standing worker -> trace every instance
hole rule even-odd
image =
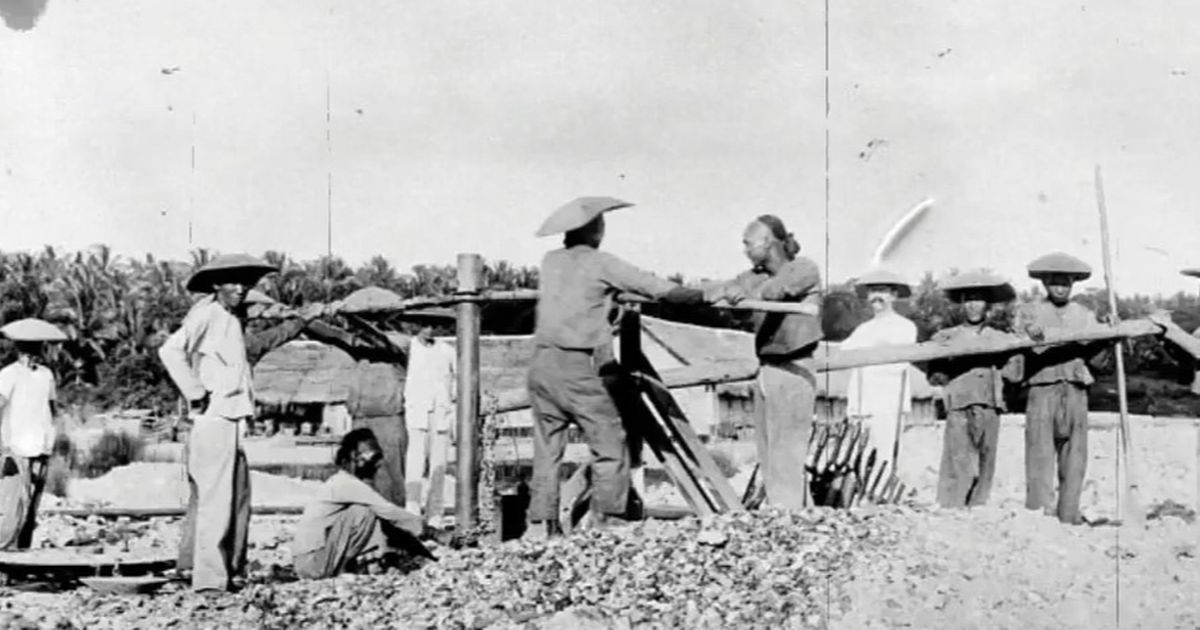
[[[743,235],[744,252],[754,267],[730,281],[705,284],[706,301],[726,300],[732,304],[744,299],[797,302],[807,307],[804,313],[754,313],[756,351],[760,361],[759,382],[760,404],[756,404],[756,445],[767,501],[788,509],[797,510],[813,505],[809,481],[804,469],[815,408],[816,378],[811,371],[796,362],[811,357],[823,335],[820,317],[820,272],[814,261],[798,255],[801,247],[777,216],[763,214],[746,228]]]
[[[36,524],[37,511],[45,484],[49,456],[53,449],[56,435],[53,423],[56,401],[56,387],[54,373],[44,365],[44,342],[66,341],[66,335],[50,323],[35,319],[24,319],[4,325],[0,332],[16,344],[17,360],[0,370],[0,488],[0,550],[20,550],[30,548]]]
[[[249,503],[250,492],[249,475],[237,475],[238,468],[247,466],[241,443],[247,422],[255,413],[251,374],[240,313],[247,292],[264,276],[279,270],[247,254],[221,255],[199,269],[187,282],[188,291],[210,294],[199,300],[186,316],[180,328],[170,335],[159,349],[159,356],[173,381],[187,399],[193,422],[188,438],[186,464],[191,491],[196,503],[196,524],[192,587],[202,591],[231,590],[234,578],[243,568],[250,513],[237,507]]]
[[[847,416],[861,420],[868,433],[867,449],[875,449],[877,467],[886,461],[894,474],[898,458],[900,433],[903,417],[911,412],[912,398],[908,375],[910,363],[897,363],[856,368],[851,371],[847,392]],[[864,293],[873,312],[873,318],[859,325],[838,347],[844,350],[884,345],[917,343],[918,328],[913,322],[895,311],[894,301],[911,296],[911,288],[900,275],[878,268],[865,274],[856,282],[860,292]]]
[[[546,254],[540,268],[540,291],[536,309],[535,352],[527,378],[534,421],[534,463],[529,520],[544,523],[547,536],[561,533],[559,521],[559,471],[571,422],[581,427],[591,450],[593,478],[591,509],[600,527],[616,524],[627,513],[630,484],[630,461],[625,430],[614,402],[600,374],[614,360],[612,327],[608,318],[616,292],[627,292],[678,303],[702,303],[703,292],[659,278],[599,249],[605,233],[604,213],[634,204],[607,197],[580,197],[559,209],[539,229],[537,237],[565,233],[563,247]],[[536,526],[530,526],[530,536],[539,535]]]
[[[1087,463],[1088,422],[1088,388],[1095,381],[1084,362],[1099,350],[1095,342],[1034,349],[1025,354],[1028,393],[1025,430],[1026,508],[1057,515],[1061,522],[1075,524],[1081,523],[1080,502]],[[1086,263],[1070,255],[1055,252],[1038,258],[1028,265],[1029,276],[1042,282],[1046,290],[1047,298],[1023,305],[1018,311],[1017,330],[1036,339],[1050,331],[1061,334],[1082,332],[1100,325],[1095,313],[1088,307],[1070,300],[1072,284],[1089,278],[1092,270]],[[1058,494],[1055,499],[1055,475],[1057,468]]]
[[[454,348],[445,342],[434,338],[433,324],[440,322],[455,322],[455,314],[447,309],[426,309],[402,314],[402,318],[410,321],[415,333],[405,344],[408,355],[407,371],[404,392],[405,416],[409,434],[406,468],[408,511],[424,515],[426,521],[435,526],[440,525],[443,507],[444,481],[455,416],[455,369],[457,358]]]
[[[296,338],[319,317],[332,312],[329,306],[315,303],[309,304],[290,314],[279,323],[260,325],[249,324],[248,320],[261,316],[266,309],[275,307],[278,303],[260,291],[253,289],[247,292],[241,306],[232,312],[243,323],[247,360],[251,368],[270,351]],[[194,568],[195,535],[198,501],[195,487],[189,483],[189,499],[181,529],[178,558],[176,569],[180,577],[186,577]],[[235,528],[235,537],[229,547],[238,553],[232,562],[233,575],[240,575],[246,566],[248,546],[246,539],[248,531],[244,528]],[[235,493],[239,499],[235,507],[234,523],[249,523],[252,508],[249,491]],[[235,488],[248,488],[250,473],[247,460],[241,458],[235,463]],[[247,420],[247,430],[253,422],[252,418]]]
[[[932,361],[928,367],[932,383],[942,384],[948,414],[945,428],[937,494],[938,504],[947,508],[984,505],[988,501],[996,467],[1000,411],[1005,410],[1004,381],[1017,381],[1020,377],[1020,356],[974,355]],[[1007,302],[1015,298],[1013,288],[1002,279],[985,272],[968,272],[950,278],[942,287],[950,300],[961,305],[965,320],[962,324],[941,330],[934,334],[931,341],[949,343],[975,339],[1000,339],[1017,336],[987,325],[987,317],[994,305]]]

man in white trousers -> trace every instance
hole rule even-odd
[[[434,338],[434,325],[453,325],[454,313],[446,309],[427,309],[404,314],[404,319],[413,322],[416,333],[407,343],[408,361],[404,393],[405,417],[410,437],[406,459],[407,509],[411,512],[424,515],[425,522],[438,527],[443,515],[444,483],[449,450],[453,437],[455,410],[455,379],[456,351],[450,344]]]
[[[265,275],[279,270],[246,254],[218,256],[195,273],[186,284],[189,291],[207,294],[190,309],[182,324],[162,345],[158,354],[173,381],[188,401],[192,425],[188,440],[186,465],[195,505],[196,524],[192,585],[198,591],[231,591],[235,574],[242,569],[250,512],[236,507],[249,504],[249,474],[237,474],[247,466],[241,443],[248,421],[255,413],[250,364],[247,355],[243,327],[238,315],[249,289]]]
[[[876,451],[876,469],[888,461],[888,472],[894,472],[899,450],[899,427],[903,416],[911,412],[911,385],[909,381],[909,363],[898,363],[856,368],[851,370],[847,395],[848,401],[847,416],[860,420],[869,432],[866,452]],[[873,311],[873,318],[861,324],[840,345],[841,350],[893,344],[911,344],[917,342],[917,328],[913,322],[894,311],[895,299],[910,297],[912,288],[898,275],[882,269],[875,269],[863,275],[856,284],[860,292],[864,293]]]

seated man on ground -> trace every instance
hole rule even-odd
[[[309,579],[332,577],[348,571],[362,571],[384,566],[408,549],[427,557],[433,557],[416,539],[424,530],[421,518],[386,500],[369,485],[383,457],[379,444],[370,429],[360,428],[345,434],[336,454],[336,464],[340,469],[322,485],[314,499],[307,505],[299,522],[293,545],[293,563],[299,577]]]

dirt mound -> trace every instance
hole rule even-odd
[[[138,462],[115,469],[97,479],[72,479],[68,487],[68,504],[84,506],[117,506],[131,508],[168,508],[185,506],[189,495],[186,474],[182,464]],[[303,506],[320,483],[311,481],[303,481],[251,471],[251,503],[256,506]]]

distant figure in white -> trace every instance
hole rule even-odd
[[[899,363],[855,368],[851,370],[847,394],[848,402],[847,415],[862,422],[869,431],[867,454],[874,448],[876,452],[876,470],[886,460],[889,472],[894,472],[894,463],[898,458],[900,429],[904,418],[911,412],[911,387],[908,374],[910,364]],[[916,343],[918,333],[914,323],[894,311],[894,300],[910,297],[911,287],[898,274],[878,269],[865,274],[856,282],[859,293],[864,293],[873,311],[873,318],[861,324],[840,345],[841,350],[883,345]]]
[[[409,443],[406,461],[407,509],[411,512],[423,515],[426,523],[436,526],[440,525],[443,509],[444,483],[454,424],[456,352],[450,344],[434,338],[433,324],[438,323],[446,324],[454,321],[454,313],[448,310],[429,310],[406,313],[403,318],[414,323],[415,335],[407,341],[408,362],[404,394],[406,423],[409,433]]]

